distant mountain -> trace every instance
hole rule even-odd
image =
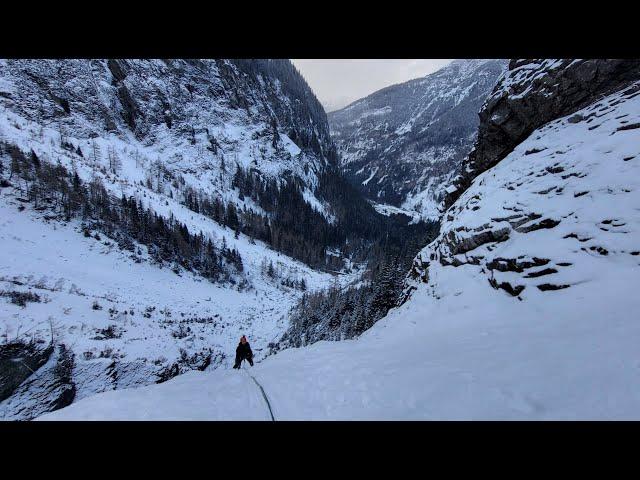
[[[472,60],[455,60],[442,69],[428,76],[385,88],[328,115],[331,133],[341,156],[342,167],[348,179],[370,199],[375,202],[389,204],[419,212],[426,217],[438,217],[437,206],[442,199],[454,171],[469,152],[474,141],[479,121],[478,111],[507,66],[507,60]]]

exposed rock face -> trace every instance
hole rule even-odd
[[[25,380],[35,371],[45,364],[53,351],[53,347],[40,347],[34,343],[27,343],[16,342],[0,345],[0,402],[9,397],[21,383]]]
[[[28,420],[44,413],[62,408],[72,403],[76,394],[76,387],[72,379],[72,374],[75,363],[73,353],[62,344],[55,347],[44,365],[34,372],[13,391],[12,395],[0,404],[0,418],[8,420]]]
[[[15,343],[2,346],[0,352],[0,419],[7,420],[30,420],[42,414],[62,408],[77,400],[106,391],[139,387],[155,383],[161,383],[190,370],[204,370],[212,365],[217,366],[222,363],[225,355],[219,352],[203,351],[188,355],[185,350],[179,359],[168,366],[156,365],[144,359],[129,361],[101,359],[91,362],[76,361],[75,354],[63,344],[38,348],[36,345]]]
[[[163,134],[163,126],[174,130],[174,137],[190,137],[194,134],[197,140],[207,129],[232,119],[233,113],[226,109],[244,109],[255,125],[262,120],[270,126],[275,119],[279,128],[297,138],[299,147],[312,149],[319,155],[332,149],[325,113],[320,104],[290,63],[284,60],[151,60],[109,59],[79,60],[5,60],[0,63],[0,76],[8,82],[0,86],[7,106],[26,117],[45,122],[58,121],[60,125],[75,134],[100,135],[104,128],[126,135],[128,131],[150,143]]]
[[[471,149],[478,126],[478,111],[499,77],[506,70],[507,60],[473,60],[458,60],[428,76],[385,88],[340,110],[328,114],[332,134],[341,154],[342,166],[350,181],[371,200],[412,210],[434,217],[438,215],[437,207],[454,172]]]
[[[61,136],[88,140],[82,148],[85,154],[90,153],[93,138],[98,143],[114,136],[138,150],[139,154],[162,160],[171,171],[184,175],[197,174],[201,184],[209,187],[223,176],[234,175],[236,162],[265,175],[280,177],[286,175],[298,177],[314,191],[318,172],[327,166],[337,164],[336,150],[330,137],[326,114],[306,83],[288,60],[242,60],[221,59],[209,60],[167,59],[160,60],[98,59],[25,60],[0,60],[0,103],[9,111],[38,124],[56,128]],[[217,190],[228,189],[227,185],[219,184]]]
[[[476,168],[485,168],[444,213],[440,235],[417,256],[409,275],[407,295],[417,286],[413,282],[427,283],[436,297],[440,298],[474,277],[489,287],[524,301],[539,296],[563,296],[563,291],[589,283],[604,269],[619,278],[640,279],[637,240],[640,236],[640,162],[640,62],[620,61],[593,61],[567,65],[565,74],[552,70],[553,76],[538,72],[533,80],[512,88],[514,71],[531,65],[514,63],[515,68],[496,89],[486,108],[479,148],[471,158],[484,158],[487,162]],[[527,107],[539,122],[557,110],[567,113],[535,129],[520,144],[512,145],[532,124],[524,122]],[[591,97],[591,103],[577,110],[573,107]],[[602,93],[615,85],[619,90],[604,97]],[[495,112],[501,112],[508,118],[499,124]],[[602,77],[604,71],[613,76],[608,84]],[[595,85],[586,88],[586,78],[595,79]],[[480,150],[494,156],[478,157]],[[637,81],[628,83],[634,71]],[[498,142],[499,138],[508,143],[506,148]],[[512,96],[498,93],[512,91]],[[565,91],[570,99],[562,99]]]
[[[631,59],[593,59],[589,60],[559,59],[520,59],[509,62],[509,70],[486,101],[480,112],[480,124],[475,146],[463,164],[456,182],[456,190],[447,194],[443,206],[448,209],[478,175],[495,165],[504,158],[536,129],[553,120],[570,114],[626,86],[640,77],[640,61]],[[569,121],[578,121],[576,117]]]

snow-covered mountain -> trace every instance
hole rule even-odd
[[[350,180],[370,199],[383,207],[390,204],[411,212],[418,212],[424,217],[437,218],[439,214],[437,207],[442,199],[455,171],[472,147],[478,125],[478,111],[499,77],[506,69],[507,62],[503,60],[472,60],[455,61],[438,71],[425,77],[385,88],[328,115],[332,135],[339,149],[343,169]]]
[[[633,59],[521,59],[510,61],[507,75],[496,85],[479,113],[480,118],[477,139],[469,156],[458,169],[457,174],[446,194],[441,209],[446,209],[467,189],[475,177],[495,165],[528,137],[536,129],[550,121],[572,113],[617,90],[637,79],[640,74],[640,63]]]
[[[315,182],[314,173],[331,159],[331,144],[323,109],[289,62],[272,60],[262,65],[260,61],[200,60],[111,60],[3,60],[0,64],[0,92],[3,108],[29,121],[49,126],[70,141],[77,139],[82,152],[91,155],[89,139],[94,139],[106,158],[108,146],[115,149],[115,155],[125,158],[137,155],[139,163],[146,164],[158,160],[164,162],[169,170],[183,174],[190,184],[225,190],[226,170],[234,174],[236,165],[256,168],[263,174],[278,175],[291,171],[310,186]],[[130,151],[121,151],[125,144]]]
[[[226,365],[241,332],[248,334],[259,360],[266,354],[268,344],[278,339],[288,325],[284,313],[306,291],[330,285],[337,277],[319,272],[281,252],[289,253],[308,263],[323,262],[326,245],[310,239],[313,229],[300,233],[291,219],[331,232],[339,221],[330,200],[316,193],[336,160],[324,111],[305,82],[287,60],[0,60],[0,319],[1,329],[0,365],[6,374],[0,382],[0,418],[26,419],[95,393],[163,381],[189,369],[210,369]],[[338,282],[351,279],[350,275],[339,275]]]
[[[457,196],[443,215],[441,233],[416,258],[408,279],[406,301],[354,341],[324,342],[279,352],[247,372],[216,371],[208,373],[195,372],[158,386],[97,395],[41,418],[46,419],[209,419],[270,419],[270,411],[276,419],[640,419],[640,390],[638,382],[640,327],[637,317],[640,299],[635,293],[640,272],[640,60],[514,60],[496,88],[499,107],[490,99],[483,107],[475,152],[463,165],[468,185],[459,180]],[[500,148],[499,138],[510,130],[512,142]],[[514,113],[512,120],[501,121],[498,111]],[[264,401],[254,380],[263,387],[269,404]]]

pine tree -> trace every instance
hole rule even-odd
[[[93,158],[92,156],[93,163],[93,165],[94,170],[99,162],[100,162],[101,158],[101,153],[100,149],[99,144],[97,144],[95,140],[96,139],[92,140],[92,150]]]
[[[31,155],[30,153],[32,163],[36,169],[39,169],[41,165],[40,160],[36,153],[32,150],[31,151]]]
[[[268,267],[267,271],[267,275],[272,278],[276,277],[275,276],[275,270],[272,261],[270,261]]]

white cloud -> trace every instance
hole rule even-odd
[[[451,59],[292,59],[292,61],[305,78],[326,110],[330,111],[341,108],[384,87],[424,76],[437,70],[450,63]]]

